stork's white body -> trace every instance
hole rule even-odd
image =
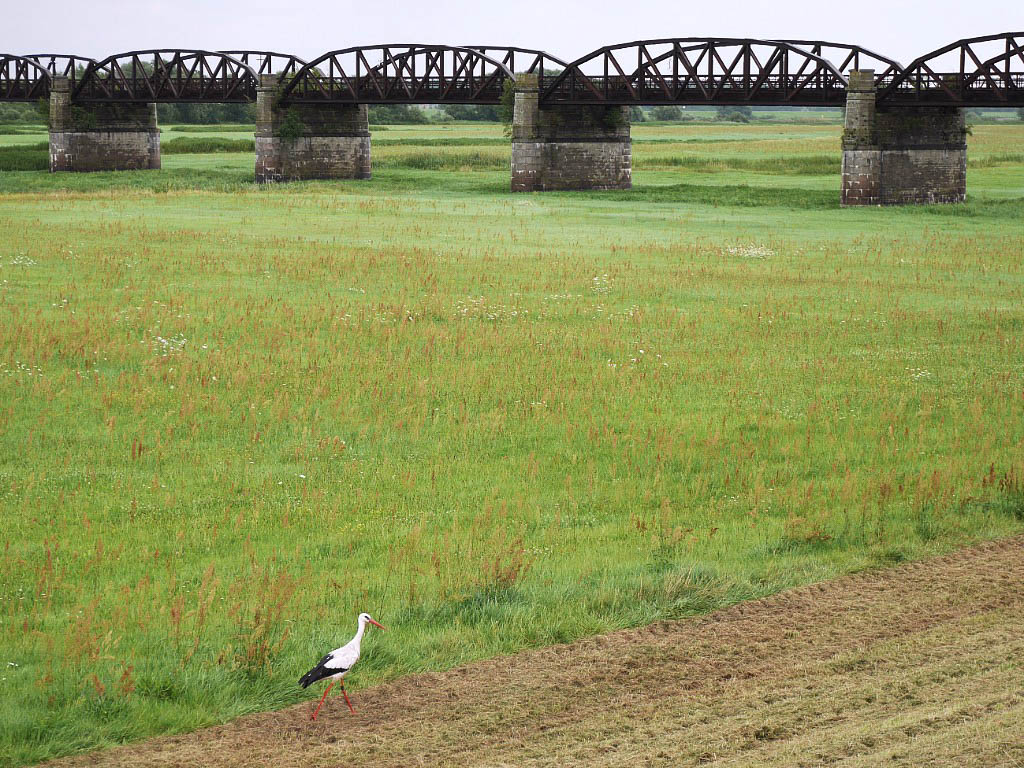
[[[361,650],[361,644],[367,625],[371,623],[383,629],[369,614],[364,613],[359,616],[357,633],[348,643],[328,653],[308,672],[299,680],[299,684],[304,688],[320,680],[327,679],[331,680],[312,718],[315,719],[335,680],[340,680],[342,689],[344,694],[344,685],[343,678],[359,659]],[[345,692],[345,698],[351,711],[355,711]]]
[[[360,621],[357,633],[349,642],[327,654],[318,665],[325,673],[318,679],[341,679],[354,665],[360,657],[362,639],[365,632],[365,622]]]

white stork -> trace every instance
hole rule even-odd
[[[304,688],[320,680],[327,678],[331,680],[312,716],[314,721],[331,688],[336,680],[340,682],[344,697],[351,712],[355,712],[345,690],[343,677],[359,659],[361,642],[367,624],[372,624],[378,628],[386,629],[367,613],[361,613],[358,618],[358,631],[351,641],[327,654],[308,672],[299,680],[299,684]]]

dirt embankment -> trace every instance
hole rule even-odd
[[[62,766],[212,766],[236,768],[243,766],[591,765],[852,766],[1024,766],[1024,536],[932,560],[843,578],[734,607],[699,620],[667,623],[475,664],[440,674],[415,676],[357,694],[358,715],[350,715],[341,700],[330,702],[316,722],[310,722],[308,706],[243,718],[228,725],[53,763]]]

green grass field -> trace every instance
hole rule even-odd
[[[501,126],[392,126],[374,141],[374,179],[256,187],[251,152],[165,155],[161,172],[50,175],[41,171],[0,172],[0,673],[0,763],[15,765],[162,733],[182,731],[313,697],[294,682],[322,653],[349,639],[357,612],[368,609],[390,629],[374,636],[349,682],[352,690],[396,676],[714,608],[846,572],[915,558],[1024,528],[1024,125],[978,126],[970,138],[969,201],[965,205],[896,209],[839,209],[837,126],[635,126],[633,191],[511,195]],[[45,142],[45,134],[0,135],[0,148]],[[164,142],[190,134],[165,128]]]

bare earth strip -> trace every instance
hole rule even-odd
[[[331,701],[314,724],[307,706],[247,717],[220,727],[56,762],[62,766],[311,766],[520,765],[903,766],[1024,766],[1024,536],[968,549],[942,558],[847,577],[730,608],[699,620],[666,623],[474,664],[443,673],[415,676],[357,694],[358,715],[349,714],[341,701]]]

